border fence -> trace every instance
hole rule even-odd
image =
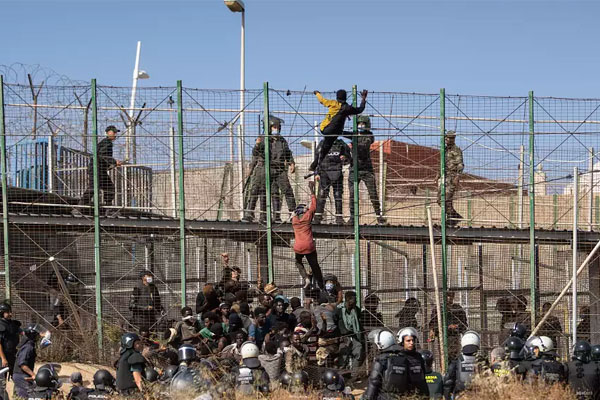
[[[264,180],[266,207],[257,206],[255,222],[241,223],[251,173],[252,151],[259,137],[268,144],[275,139],[263,122],[268,114],[283,119],[281,136],[286,140],[295,160],[295,171],[285,170],[296,204],[310,202],[306,178],[321,137],[319,126],[327,111],[311,92],[272,89],[266,82],[262,89],[244,91],[245,107],[240,110],[240,91],[186,88],[179,80],[174,87],[137,87],[134,109],[128,108],[132,88],[97,85],[94,79],[90,85],[68,86],[19,85],[0,81],[0,148],[2,163],[3,259],[0,286],[6,298],[11,300],[19,316],[78,333],[67,340],[69,350],[88,344],[105,352],[119,331],[133,329],[127,301],[142,269],[154,272],[165,309],[164,320],[178,320],[180,307],[192,304],[205,283],[221,280],[220,254],[226,251],[249,284],[273,282],[289,296],[303,297],[301,279],[295,267],[290,219],[292,208],[282,189],[270,179]],[[443,89],[438,93],[371,92],[364,113],[369,116],[374,139],[370,150],[380,206],[387,223],[380,225],[365,186],[350,182],[351,165],[342,167],[341,188],[328,194],[321,224],[314,226],[319,261],[325,274],[335,274],[344,290],[355,290],[369,313],[381,313],[383,325],[395,330],[408,320],[416,320],[424,346],[436,346],[435,296],[438,292],[445,322],[460,305],[466,312],[468,328],[480,331],[486,349],[500,344],[510,324],[519,321],[534,327],[566,286],[566,294],[553,308],[551,324],[543,324],[543,332],[554,338],[563,357],[576,336],[599,343],[600,260],[594,255],[578,276],[573,274],[600,240],[600,173],[597,161],[600,99],[571,99],[533,96],[503,97],[447,94]],[[124,163],[109,172],[116,189],[115,202],[102,208],[97,146],[107,125],[116,125],[122,131],[114,143],[114,157]],[[456,131],[456,143],[462,151],[464,168],[457,182],[452,204],[463,218],[455,225],[450,222],[443,195],[448,184],[444,141],[448,131]],[[355,118],[345,124],[353,161],[357,159],[357,127]],[[92,208],[79,207],[79,198],[91,187],[96,200]],[[443,335],[447,340],[467,327],[450,328],[444,323]],[[340,191],[344,224],[338,224],[335,203]],[[61,304],[66,321],[56,323],[57,304]],[[267,156],[264,164],[266,177],[274,171]],[[355,220],[349,220],[349,203],[354,202]],[[350,101],[358,102],[356,87],[352,87]],[[335,98],[335,92],[322,92],[325,98]],[[434,288],[434,270],[441,285]],[[428,207],[433,217],[429,233]],[[565,285],[575,277],[572,289]]]

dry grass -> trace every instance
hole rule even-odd
[[[506,380],[500,379],[494,376],[483,376],[475,379],[472,384],[469,390],[462,395],[460,399],[469,400],[495,399],[510,400],[576,400],[576,398],[568,386],[556,384],[552,386],[535,381],[531,383],[524,382],[520,382],[515,379]]]

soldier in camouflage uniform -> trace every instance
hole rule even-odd
[[[286,169],[288,167],[291,174],[295,174],[295,162],[292,153],[286,140],[281,134],[281,128],[282,120],[274,116],[269,116],[269,125],[271,130],[270,153],[271,164],[270,165],[270,172],[274,218],[274,223],[281,223],[281,219],[280,215],[281,207],[280,192],[285,197],[289,212],[295,211],[296,203],[293,190],[289,181]]]
[[[244,191],[244,214],[243,221],[248,222],[252,222],[254,219],[254,210],[259,197],[261,212],[260,221],[262,222],[266,220],[266,197],[265,174],[265,169],[264,164],[265,158],[263,137],[259,136],[252,151],[252,159],[247,178],[248,182]]]
[[[295,172],[295,162],[292,153],[286,140],[280,135],[282,120],[274,116],[269,116],[269,128],[271,133],[270,140],[270,178],[273,198],[274,222],[281,222],[280,214],[281,206],[279,190],[286,198],[288,210],[295,211],[296,204],[294,194],[288,178],[286,169],[289,165],[290,174]],[[261,202],[261,212],[260,222],[266,221],[265,209],[266,211],[265,160],[265,146],[263,137],[258,137],[252,152],[252,158],[249,176],[250,181],[246,190],[245,199],[246,206],[244,207],[245,213],[243,220],[249,222],[254,221],[254,209],[259,198]]]
[[[370,130],[371,126],[370,119],[367,115],[361,115],[357,117],[358,133],[359,131],[357,152],[358,156],[358,184],[363,181],[368,191],[373,208],[377,217],[378,223],[385,224],[385,219],[382,215],[377,190],[376,181],[371,158],[371,146],[374,142],[374,138],[373,134]],[[349,185],[349,195],[350,217],[348,224],[354,224],[354,193],[353,189],[354,181],[353,163],[350,170],[348,179]],[[344,136],[352,141],[352,132],[344,132]]]
[[[464,168],[462,150],[455,144],[456,132],[451,130],[446,133],[445,138],[445,171],[446,177],[445,190],[445,203],[448,222],[447,223],[452,226],[456,225],[461,218],[463,217],[454,209],[453,202],[454,195],[458,187],[460,176]],[[441,207],[441,188],[442,178],[438,176],[438,203]]]

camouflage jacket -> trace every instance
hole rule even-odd
[[[462,151],[457,145],[446,146],[445,152],[446,160],[446,174],[458,174],[462,173],[464,168]]]

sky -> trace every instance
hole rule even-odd
[[[448,93],[523,96],[530,90],[541,96],[572,97],[600,97],[600,26],[597,22],[600,6],[598,1],[491,1],[309,0],[246,0],[246,88],[260,88],[266,80],[275,89],[333,90],[354,84],[371,90],[434,93],[444,86]],[[185,87],[239,89],[240,15],[230,12],[221,0],[102,0],[46,0],[42,1],[4,0],[1,6],[0,64],[38,64],[76,80],[96,78],[101,85],[130,86],[137,40],[142,40],[141,68],[150,73],[150,79],[139,82],[141,86],[172,86],[181,78]]]

